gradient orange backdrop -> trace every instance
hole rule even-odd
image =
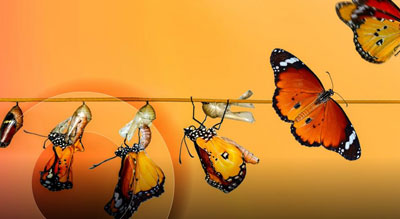
[[[274,91],[273,74],[269,61],[270,52],[277,47],[288,50],[307,64],[329,89],[330,83],[325,71],[331,72],[335,85],[335,90],[347,99],[400,99],[398,90],[399,72],[399,59],[393,58],[383,65],[371,64],[361,59],[354,48],[352,31],[336,16],[334,0],[284,1],[261,0],[143,1],[12,1],[0,0],[0,68],[1,76],[0,97],[49,97],[72,92],[93,92],[99,95],[119,96],[237,98],[248,89],[253,90],[255,99],[271,99]],[[226,120],[219,134],[233,139],[257,155],[261,160],[257,166],[249,165],[246,178],[238,189],[229,194],[222,193],[206,184],[198,157],[191,159],[184,152],[182,165],[178,164],[178,151],[183,129],[191,124],[191,105],[187,103],[152,103],[157,112],[154,128],[160,133],[157,142],[167,145],[169,153],[156,150],[165,146],[149,145],[153,148],[150,155],[163,168],[168,169],[168,159],[173,161],[173,171],[166,177],[173,184],[173,201],[169,218],[399,218],[400,186],[400,152],[398,140],[398,115],[400,105],[351,105],[344,109],[351,120],[358,134],[362,149],[362,157],[354,162],[347,161],[337,154],[321,148],[307,148],[299,145],[290,132],[289,124],[282,122],[269,104],[259,105],[253,110],[257,123],[250,124]],[[36,162],[43,150],[40,139],[19,132],[11,145],[0,152],[0,192],[0,218],[43,218],[33,196],[32,179]],[[134,109],[121,112],[116,103],[108,103],[107,110],[88,102],[93,111],[93,122],[88,125],[88,129],[101,130],[100,137],[110,149],[103,149],[112,152],[118,141],[118,128],[133,118]],[[51,114],[63,119],[69,116],[79,103],[41,103],[49,108],[33,119],[27,112],[25,128],[48,133],[58,121],[45,117]],[[155,198],[142,204],[138,211],[158,211]],[[112,195],[116,176],[103,175],[104,180],[110,180],[110,191],[101,191]],[[93,156],[89,150],[75,158],[74,164]],[[13,104],[3,103],[0,107],[0,115],[4,115]],[[22,110],[34,109],[35,103],[20,103]],[[99,143],[92,133],[85,141]],[[110,154],[95,154],[96,158],[107,158]],[[119,163],[115,160],[112,166],[117,174]],[[137,109],[143,103],[131,103]],[[108,121],[101,124],[95,120]]]

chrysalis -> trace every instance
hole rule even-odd
[[[247,111],[238,112],[234,112],[230,111],[231,104],[232,105],[242,107],[250,108],[254,108],[254,105],[250,103],[230,103],[225,114],[225,118],[242,121],[252,123],[255,121],[252,113]],[[213,103],[203,102],[202,108],[205,114],[210,117],[213,118],[217,118],[217,117],[221,118],[224,113],[224,111],[226,107],[226,103]],[[247,90],[239,99],[245,99],[249,98],[253,94],[251,90]]]
[[[9,112],[8,112],[3,121],[0,130],[0,147],[7,147],[10,143],[13,137],[16,133],[23,125],[23,115],[22,111],[18,105],[18,102],[14,107],[13,106]]]
[[[120,136],[127,139],[129,142],[132,138],[133,134],[137,128],[138,128],[144,125],[150,126],[153,120],[156,119],[156,114],[153,108],[150,104],[146,103],[146,105],[139,109],[139,110],[136,114],[133,120],[132,120],[122,128],[119,131]]]

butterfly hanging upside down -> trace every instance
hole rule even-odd
[[[192,100],[193,110],[193,120],[201,125],[197,128],[194,125],[184,128],[184,136],[182,140],[181,147],[184,141],[187,148],[185,137],[187,137],[193,142],[206,175],[205,180],[212,186],[221,190],[226,193],[229,193],[240,185],[244,179],[246,174],[246,163],[257,164],[260,160],[250,152],[232,140],[224,137],[217,136],[216,130],[219,130],[224,119],[224,114],[222,117],[220,122],[216,124],[208,130],[204,125],[207,115],[202,123],[197,120],[194,115],[195,111],[195,106]],[[225,113],[229,105],[229,100],[225,108]],[[193,157],[190,153],[188,149],[189,156]],[[180,156],[179,157],[179,162],[181,163]]]
[[[137,210],[141,203],[151,198],[160,196],[164,191],[165,176],[161,168],[154,163],[148,156],[144,149],[149,145],[151,138],[151,130],[146,124],[142,124],[139,128],[139,143],[135,144],[131,147],[126,144],[127,137],[124,141],[125,147],[121,146],[115,151],[115,156],[91,167],[92,169],[107,161],[118,157],[122,158],[118,182],[115,188],[113,196],[109,202],[104,207],[106,212],[112,216],[119,219],[126,218],[130,218],[135,211]]]
[[[348,160],[357,160],[361,155],[361,150],[357,134],[347,116],[337,102],[330,98],[334,93],[332,89],[326,91],[320,81],[312,71],[302,62],[296,57],[284,50],[280,49],[274,49],[271,55],[270,61],[274,72],[276,89],[273,98],[273,107],[282,120],[286,122],[292,123],[291,130],[297,141],[306,146],[317,146],[324,145],[325,148],[336,152]]]
[[[353,0],[353,2],[341,2],[336,5],[336,11],[340,19],[352,29],[354,34],[354,43],[359,54],[366,60],[373,63],[382,63],[388,60],[398,49],[400,45],[400,9],[390,0]]]
[[[81,140],[85,128],[92,118],[91,112],[87,105],[83,104],[76,110],[72,116],[58,124],[49,134],[43,145],[44,148],[47,140],[51,140],[53,152],[52,156],[46,164],[43,171],[40,172],[40,183],[46,188],[51,191],[58,191],[66,189],[70,189],[73,187],[72,178],[72,169],[73,157],[75,152],[83,152],[84,148]],[[26,133],[33,134],[33,133],[25,131]]]

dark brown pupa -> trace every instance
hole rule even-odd
[[[13,137],[17,132],[23,125],[23,115],[22,111],[18,105],[17,103],[14,107],[13,106],[9,112],[8,112],[3,121],[0,130],[0,147],[4,147],[3,148],[7,147],[10,143]]]

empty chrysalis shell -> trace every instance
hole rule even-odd
[[[68,128],[67,134],[66,137],[66,141],[67,141],[73,144],[80,138],[83,133],[84,129],[89,122],[91,121],[92,117],[92,116],[91,112],[89,108],[86,104],[82,104],[74,113],[71,118],[71,122]]]
[[[156,119],[156,114],[154,109],[151,105],[147,103],[147,104],[140,108],[138,112],[136,114],[133,120],[132,120],[122,128],[119,131],[119,135],[120,133],[121,137],[125,138],[129,141],[131,140],[134,133],[137,128],[142,127],[145,125],[150,126],[153,120]]]
[[[230,111],[230,109],[232,105],[242,107],[250,108],[254,108],[254,105],[250,103],[230,103],[225,114],[225,118],[241,121],[252,123],[255,121],[253,114],[250,112],[245,111],[239,112],[234,112]],[[213,103],[203,102],[202,108],[205,114],[212,118],[217,118],[217,117],[221,118],[223,115],[226,107],[226,103]],[[253,95],[252,91],[248,90],[238,99],[247,99]]]
[[[82,104],[79,108],[76,109],[72,116],[61,122],[50,132],[49,137],[53,144],[58,146],[65,147],[76,143],[83,133],[85,126],[91,121],[92,117],[91,111],[86,104]]]
[[[0,147],[7,147],[10,143],[13,137],[16,133],[23,125],[23,115],[22,111],[18,105],[17,103],[9,112],[8,112],[3,121],[0,130]]]

